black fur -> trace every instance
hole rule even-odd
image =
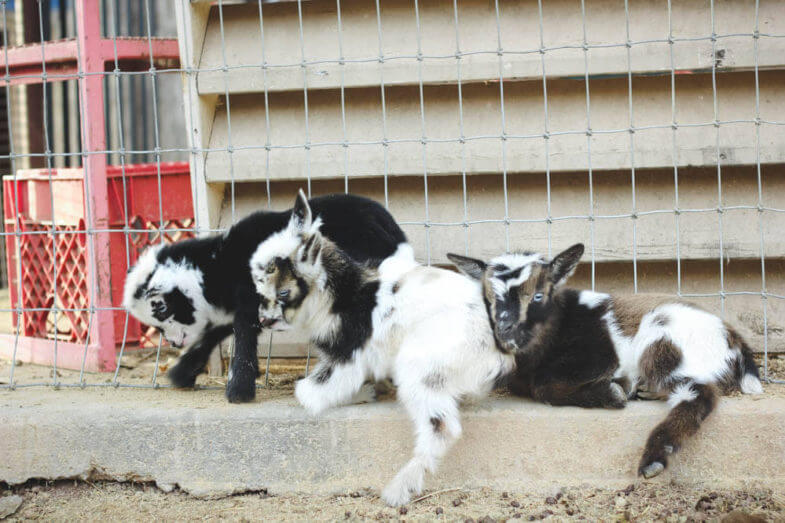
[[[202,271],[204,276],[203,291],[208,303],[234,313],[235,354],[226,393],[230,402],[250,401],[255,395],[255,379],[257,375],[257,337],[261,330],[258,320],[259,296],[254,290],[248,261],[258,245],[273,233],[286,227],[292,212],[288,210],[281,212],[259,211],[239,221],[224,235],[183,241],[163,247],[157,255],[158,262],[185,260]],[[314,198],[309,201],[314,217],[320,216],[324,222],[321,231],[356,261],[373,265],[394,252],[398,244],[406,241],[406,237],[393,218],[380,204],[369,199],[352,195],[335,194]],[[169,372],[182,384],[189,382],[187,377],[196,375],[203,370],[206,359],[193,357],[183,359]],[[212,343],[213,348],[231,332],[216,325],[213,331],[208,331],[194,344],[200,348],[199,353],[209,355],[210,350],[204,344]],[[173,295],[173,300],[166,306],[180,308],[171,313],[183,318],[193,314],[193,306]]]
[[[571,289],[556,290],[545,305],[532,303],[527,312],[527,322],[515,333],[519,347],[527,349],[516,352],[517,372],[510,378],[509,387],[515,393],[556,405],[574,405],[586,407],[623,407],[623,403],[610,394],[610,381],[619,363],[613,344],[602,317],[607,311],[607,306],[589,308],[579,303],[579,291]],[[536,341],[528,339],[529,333],[539,328]]]

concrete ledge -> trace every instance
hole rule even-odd
[[[408,458],[413,440],[410,425],[401,408],[390,402],[337,409],[320,419],[310,418],[287,397],[239,407],[225,404],[220,391],[91,390],[61,391],[30,389],[0,392],[0,480],[14,485],[32,478],[102,478],[155,481],[164,489],[177,485],[196,496],[213,496],[265,488],[272,492],[334,492],[369,488],[381,489]],[[427,488],[492,486],[497,488],[539,490],[587,483],[595,486],[618,487],[635,480],[635,467],[648,431],[664,416],[668,406],[657,402],[634,402],[622,411],[610,411],[555,408],[503,397],[464,408],[464,435],[437,474],[427,479]],[[673,458],[671,468],[657,480],[734,487],[764,484],[771,488],[785,487],[785,400],[780,392],[760,398],[724,398],[697,438]]]

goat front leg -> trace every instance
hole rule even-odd
[[[195,385],[196,377],[203,372],[208,361],[211,353],[221,341],[231,334],[233,329],[231,325],[224,325],[209,329],[203,337],[185,351],[180,357],[176,364],[171,368],[167,374],[173,386],[177,388],[193,388]]]
[[[316,415],[331,407],[357,402],[368,401],[368,393],[361,393],[366,378],[366,374],[362,364],[358,362],[358,358],[354,357],[346,362],[336,362],[325,358],[321,359],[310,375],[303,379],[298,381],[295,387],[295,396],[299,402],[309,413]]]
[[[617,409],[624,408],[628,399],[622,385],[606,379],[586,384],[570,383],[560,381],[543,383],[535,385],[533,392],[533,399],[556,406],[564,406],[568,405],[589,408],[613,408]]]
[[[448,394],[427,388],[419,388],[415,390],[404,390],[399,386],[399,392],[407,409],[415,424],[416,440],[414,455],[385,488],[382,493],[382,498],[388,505],[397,506],[408,504],[412,495],[419,495],[423,490],[425,472],[435,472],[441,459],[462,433],[457,400]]]
[[[226,388],[226,397],[230,403],[250,402],[255,398],[256,380],[258,373],[257,342],[261,329],[258,319],[259,299],[255,293],[247,293],[238,299],[238,307],[235,314],[233,326],[234,334],[234,351]]]

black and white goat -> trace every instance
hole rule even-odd
[[[258,319],[259,299],[250,276],[249,261],[258,244],[287,225],[292,210],[281,212],[260,211],[240,220],[223,235],[188,240],[147,249],[126,276],[123,305],[130,313],[141,321],[157,328],[172,345],[186,348],[178,363],[167,374],[175,387],[193,387],[198,374],[203,371],[212,351],[224,338],[233,333],[235,337],[235,352],[226,391],[229,402],[251,401],[255,395],[255,380],[258,374],[257,339],[261,329]],[[399,243],[406,241],[405,235],[388,212],[375,201],[358,196],[338,194],[313,198],[310,203],[314,211],[324,219],[324,233],[342,247],[349,256],[360,262],[376,263],[394,252]]]
[[[673,410],[650,434],[637,472],[647,478],[657,476],[667,465],[667,456],[679,448],[685,439],[697,432],[701,423],[714,408],[717,394],[737,390],[753,394],[762,393],[762,388],[751,350],[738,333],[716,316],[677,298],[659,295],[613,295],[561,287],[576,268],[584,250],[583,244],[577,244],[559,254],[550,262],[541,255],[531,253],[503,255],[486,264],[482,261],[457,255],[447,255],[463,273],[482,281],[485,302],[497,342],[503,348],[515,352],[517,368],[510,381],[511,391],[551,404],[590,407],[623,408],[627,399],[636,396],[667,398]]]
[[[383,499],[390,505],[402,505],[422,491],[425,471],[434,472],[440,460],[461,434],[458,403],[463,397],[479,397],[490,391],[514,366],[513,354],[497,349],[483,302],[480,284],[452,271],[422,266],[415,262],[412,249],[408,244],[401,244],[395,254],[381,263],[376,271],[360,265],[320,232],[321,220],[314,220],[305,196],[300,191],[288,228],[261,243],[251,259],[251,271],[261,302],[259,313],[261,323],[279,331],[297,327],[309,333],[312,346],[319,351],[320,358],[312,373],[296,385],[295,396],[312,415],[352,401],[368,379],[392,378],[397,386],[397,395],[414,421],[416,436],[414,455],[382,492]]]

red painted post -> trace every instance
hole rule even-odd
[[[100,18],[100,0],[76,0],[77,38],[81,62],[81,72],[87,74],[79,79],[82,142],[84,151],[88,153],[83,160],[84,174],[85,200],[87,210],[86,223],[87,229],[107,231],[109,227],[109,216],[107,174],[107,160],[105,154],[91,154],[106,149],[103,82],[104,60],[102,53]],[[94,286],[90,307],[96,309],[92,317],[89,339],[89,350],[96,350],[99,370],[112,370],[115,366],[115,341],[111,294],[110,240],[108,231],[87,236],[90,255],[88,259],[89,280]]]

